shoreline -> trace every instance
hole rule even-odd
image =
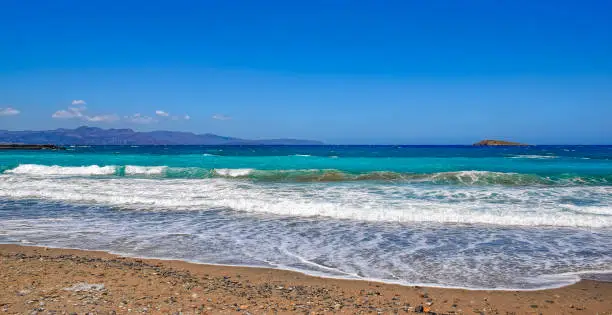
[[[179,311],[187,314],[246,313],[252,314],[329,313],[335,312],[350,314],[376,312],[387,313],[434,312],[440,314],[482,313],[551,314],[568,313],[577,314],[612,314],[612,282],[585,280],[560,288],[529,291],[521,290],[475,290],[401,285],[357,279],[353,280],[311,276],[299,272],[279,269],[203,264],[172,260],[129,257],[98,251],[0,244],[0,311],[17,312],[76,311],[160,313]],[[75,286],[85,286],[83,291],[73,291]],[[104,284],[102,289],[85,285]]]
[[[158,257],[134,255],[127,253],[116,252],[103,250],[91,250],[79,248],[46,246],[44,245],[34,245],[10,243],[0,243],[0,253],[4,245],[9,245],[28,248],[27,247],[58,250],[65,250],[82,252],[87,253],[100,253],[114,256],[124,258],[159,261],[179,262],[196,265],[201,265],[215,267],[242,268],[278,271],[294,272],[309,277],[347,281],[355,281],[375,283],[385,285],[396,285],[406,287],[417,287],[450,290],[479,291],[519,292],[540,291],[558,289],[573,285],[585,280],[589,281],[604,282],[608,282],[612,283],[612,269],[601,271],[585,271],[557,274],[552,276],[577,276],[576,281],[563,285],[529,289],[513,288],[475,288],[455,286],[446,286],[429,283],[407,283],[388,281],[382,279],[370,278],[353,278],[312,273],[298,269],[268,266],[246,265],[237,265],[201,262],[189,260]],[[596,279],[597,275],[602,275],[607,280]],[[593,277],[588,278],[581,275],[592,275]]]

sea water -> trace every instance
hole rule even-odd
[[[0,151],[0,243],[9,243],[107,251],[134,256],[187,260],[194,262],[289,269],[320,276],[373,280],[403,284],[480,289],[539,289],[568,285],[584,277],[597,278],[612,273],[612,146],[541,146],[517,147],[413,146],[95,146],[69,148],[65,151]]]

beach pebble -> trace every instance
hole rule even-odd
[[[74,292],[83,291],[97,291],[104,290],[105,287],[104,284],[89,284],[85,282],[81,282],[81,283],[74,284],[73,286],[65,288],[62,290],[71,291],[76,291]]]
[[[17,295],[19,296],[23,296],[28,294],[32,291],[28,290],[22,290],[18,292]]]

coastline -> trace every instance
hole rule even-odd
[[[59,311],[78,312],[136,312],[157,313],[182,312],[186,314],[247,313],[253,314],[322,313],[408,313],[422,310],[442,314],[482,313],[487,314],[503,313],[530,314],[612,314],[612,282],[585,280],[562,288],[533,291],[484,291],[430,287],[414,287],[360,280],[348,280],[311,276],[293,271],[274,269],[200,264],[171,260],[130,258],[99,251],[92,251],[0,244],[0,309],[12,313]],[[104,284],[104,289],[84,286],[84,291],[69,291],[83,284]]]
[[[0,143],[0,150],[66,150],[66,147],[50,144],[27,144],[5,143]]]

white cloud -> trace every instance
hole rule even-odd
[[[8,107],[4,108],[0,108],[0,116],[10,116],[17,115],[21,112],[20,111],[11,107]]]
[[[115,114],[88,115],[83,114],[88,109],[83,105],[87,104],[82,100],[73,100],[72,105],[79,107],[70,107],[64,110],[59,110],[52,114],[52,118],[61,119],[79,119],[84,121],[93,122],[101,122],[105,123],[112,122],[119,120],[120,118]]]
[[[221,114],[216,114],[212,116],[212,119],[219,120],[228,120],[233,119],[229,116],[228,116]]]
[[[168,115],[170,114],[162,110],[156,110],[155,113],[157,116],[166,117],[170,116]]]
[[[84,107],[70,107],[69,110],[75,112],[82,112],[88,109],[86,108],[88,107],[82,106]]]
[[[171,115],[171,120],[175,121],[182,120],[189,120],[192,118],[188,115],[180,116],[173,115],[172,117]]]
[[[108,114],[110,115],[102,115],[88,116],[84,116],[84,119],[91,122],[112,122],[116,121],[120,119],[117,115],[113,114]]]
[[[78,118],[83,117],[82,112],[74,108],[71,108],[67,110],[59,110],[52,114],[52,118],[61,119],[65,119]]]
[[[157,121],[155,118],[148,116],[141,115],[140,113],[137,113],[130,116],[125,116],[124,118],[130,122],[140,124],[147,124],[156,123]]]

